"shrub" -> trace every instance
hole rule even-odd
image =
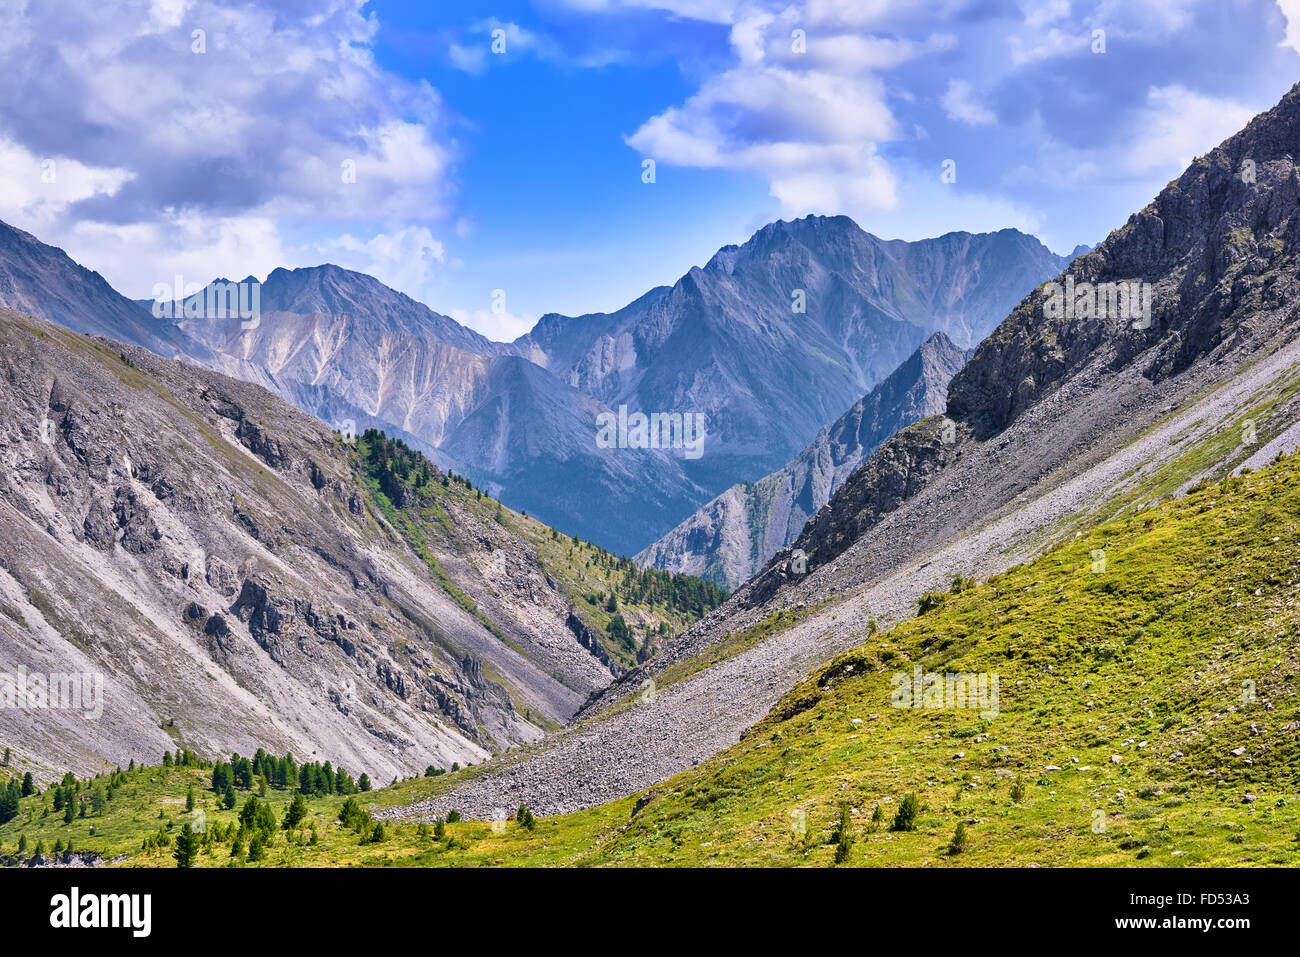
[[[923,615],[942,606],[946,598],[945,593],[933,592],[926,592],[918,599],[918,615]]]

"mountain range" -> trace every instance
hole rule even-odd
[[[236,316],[187,315],[183,303],[166,304],[177,319],[155,318],[153,301],[130,302],[55,248],[10,229],[0,250],[0,301],[90,334],[104,334],[259,384],[335,427],[381,428],[531,515],[623,554],[642,550],[735,482],[753,481],[786,463],[938,330],[965,348],[981,340],[1023,293],[1059,270],[1065,262],[1032,237],[1010,229],[988,234],[953,233],[919,242],[881,241],[841,215],[772,223],[741,246],[729,246],[669,287],[657,287],[615,313],[569,317],[548,313],[529,334],[509,344],[495,343],[364,274],[329,265],[272,271],[260,285],[260,321],[248,324]],[[596,417],[625,407],[630,412],[700,414],[708,425],[702,455],[688,458],[679,450],[598,447]],[[72,289],[42,303],[40,288]]]

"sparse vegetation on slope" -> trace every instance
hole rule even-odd
[[[660,864],[813,865],[1291,865],[1299,863],[1300,708],[1296,698],[1300,642],[1300,458],[1292,458],[1101,526],[985,582],[962,581],[936,608],[826,663],[795,688],[739,744],[650,791],[576,814],[536,819],[534,823],[443,822],[439,839],[433,822],[386,822],[381,842],[335,820],[342,797],[309,796],[299,839],[272,841],[258,864]],[[183,824],[186,789],[202,777],[181,768],[137,770],[103,812],[66,823],[53,810],[50,790],[18,799],[18,813],[0,828],[2,852],[61,840],[90,850],[89,825],[98,821],[103,854],[126,854],[131,863],[170,861],[161,842],[139,849],[148,836]],[[997,699],[977,707],[894,707],[896,690],[911,683],[917,667],[924,673],[998,676]],[[430,792],[429,777],[353,797],[367,814],[399,808]],[[227,850],[198,854],[197,865],[227,863]],[[216,795],[204,792],[199,807],[212,808]],[[223,825],[235,811],[210,810]],[[79,789],[83,804],[95,781]]]

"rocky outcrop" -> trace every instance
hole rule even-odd
[[[1076,284],[1139,281],[1152,285],[1150,321],[1046,315],[1042,293],[1027,297],[951,383],[949,415],[968,424],[981,439],[999,432],[1084,365],[1103,343],[1114,347],[1115,368],[1141,359],[1146,374],[1156,381],[1184,370],[1232,336],[1243,332],[1252,316],[1276,310],[1294,301],[1297,282],[1294,270],[1300,242],[1292,226],[1300,200],[1300,178],[1295,159],[1300,138],[1300,96],[1295,88],[1273,109],[1194,162],[1147,206],[1070,269]]]
[[[612,657],[589,626],[578,617],[574,612],[570,611],[566,619],[565,624],[580,644],[585,648],[605,666],[615,678],[620,678],[627,672],[627,668]]]
[[[242,419],[235,432],[237,438],[251,451],[273,468],[284,469],[291,465],[291,461],[283,445],[263,428],[247,419]]]

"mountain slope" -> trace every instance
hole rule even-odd
[[[170,358],[187,357],[203,360],[211,358],[206,348],[190,339],[168,321],[156,318],[147,310],[116,292],[100,275],[77,264],[60,249],[41,242],[31,235],[0,222],[0,305],[36,315],[84,334],[106,336],[145,348]]]
[[[300,755],[323,754],[379,776],[480,758],[566,721],[590,694],[716,602],[716,597],[669,577],[639,582],[629,561],[563,538],[536,521],[513,513],[391,441],[366,433],[354,445],[258,387],[158,357],[140,348],[85,337],[9,310],[0,310],[0,383],[6,400],[0,411],[0,596],[0,637],[8,668],[103,675],[103,719],[87,720],[73,710],[0,711],[0,733],[16,753],[58,769],[91,769],[150,756],[175,743],[208,754],[271,748]],[[594,597],[615,590],[628,631],[616,641]]]
[[[915,420],[944,411],[948,382],[973,352],[959,349],[940,331],[922,343],[916,352],[836,421],[822,429],[812,443],[785,467],[753,483],[735,484],[636,557],[640,564],[698,575],[734,590],[777,551],[796,539],[807,520],[828,502],[835,489],[889,437]]]
[[[530,820],[426,822],[451,810],[454,791],[483,773],[477,765],[440,776],[409,779],[356,797],[369,813],[364,827],[339,821],[344,796],[308,794],[306,822],[314,836],[275,835],[265,860],[248,860],[236,848],[238,812],[221,806],[207,765],[149,766],[76,784],[76,802],[111,784],[104,809],[70,822],[42,812],[49,794],[23,797],[0,826],[6,864],[48,859],[74,841],[73,860],[172,867],[171,849],[155,839],[160,827],[183,824],[188,793],[208,826],[196,866],[341,866],[1124,866],[1128,867],[1295,866],[1300,862],[1300,687],[1300,456],[1290,456],[1255,474],[1197,486],[1190,494],[1101,525],[1029,562],[979,583],[964,578],[929,598],[923,614],[887,632],[866,632],[858,645],[813,669],[731,747],[653,788],[574,814]],[[913,699],[916,670],[944,679],[937,697]],[[959,698],[958,675],[974,677],[981,694]],[[918,806],[910,823],[899,815],[910,794]],[[370,840],[375,817],[384,821],[383,843]],[[1096,551],[1107,553],[1107,568],[1097,568]],[[966,843],[953,846],[959,825]]]

